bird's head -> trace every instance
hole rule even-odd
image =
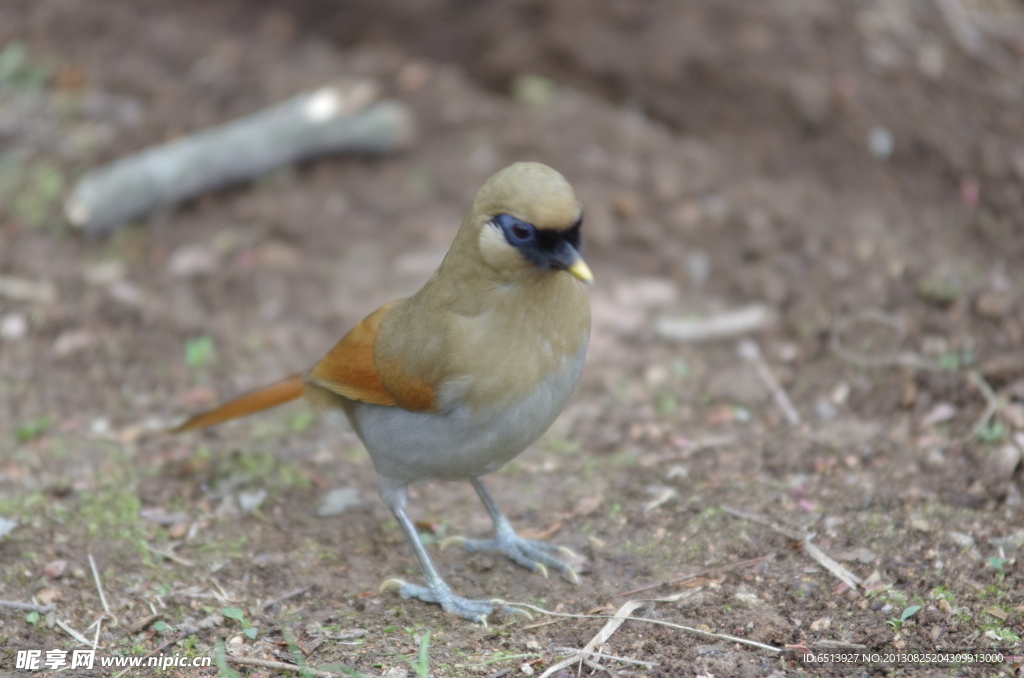
[[[464,226],[476,232],[479,251],[485,263],[503,277],[538,271],[566,271],[585,283],[593,283],[592,273],[580,254],[582,210],[569,183],[560,173],[543,164],[531,162],[520,162],[503,169],[489,179],[479,191]]]

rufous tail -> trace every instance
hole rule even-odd
[[[302,376],[297,375],[249,393],[212,410],[193,416],[182,424],[168,431],[170,433],[176,433],[208,427],[265,410],[302,397],[305,391],[305,383]]]

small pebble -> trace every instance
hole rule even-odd
[[[869,131],[867,142],[870,153],[875,157],[881,159],[888,159],[893,153],[895,146],[895,140],[893,134],[886,127],[876,126]]]
[[[90,347],[94,344],[94,337],[88,330],[69,330],[60,334],[54,342],[53,347],[53,352],[56,358],[63,358]]]
[[[218,265],[217,255],[212,249],[198,245],[186,245],[177,249],[171,256],[167,265],[168,272],[175,277],[182,278],[190,278],[198,275],[212,273]]]
[[[47,578],[54,579],[60,578],[64,574],[68,564],[67,560],[55,560],[45,565],[43,569],[43,573]]]
[[[11,313],[4,316],[0,321],[0,338],[9,341],[16,341],[25,337],[28,329],[28,323],[27,319],[23,314],[17,313]]]
[[[979,295],[975,301],[975,310],[980,317],[996,320],[1004,318],[1012,309],[1013,301],[1012,297],[1008,293],[1001,291],[986,291]]]
[[[822,632],[827,631],[830,627],[832,621],[828,618],[821,618],[814,621],[810,624],[810,630],[813,632]]]
[[[707,253],[701,250],[695,250],[687,254],[685,261],[687,276],[690,282],[694,287],[701,288],[707,283],[711,270],[711,260]]]
[[[936,80],[942,77],[945,70],[945,55],[942,46],[937,43],[927,43],[920,47],[917,54],[917,66],[921,73],[932,80]]]
[[[827,421],[834,419],[838,413],[836,408],[828,399],[818,399],[815,404],[815,411],[820,420]]]
[[[1015,402],[1011,402],[1004,406],[1002,411],[1003,419],[1014,428],[1020,430],[1024,430],[1024,404]]]
[[[92,265],[86,270],[84,275],[85,281],[91,285],[102,286],[107,286],[125,279],[126,269],[124,262],[117,260],[109,260]]]
[[[985,462],[985,470],[987,475],[994,479],[1000,480],[1009,479],[1014,473],[1021,460],[1021,451],[1016,445],[1010,444],[1006,444],[989,452]]]
[[[238,493],[238,502],[243,513],[251,513],[259,507],[265,499],[268,492],[264,489],[250,491],[243,491]]]

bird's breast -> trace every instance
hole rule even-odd
[[[578,284],[566,274],[549,277],[539,289],[510,288],[492,291],[483,310],[471,316],[453,317],[448,325],[446,341],[448,352],[445,381],[438,390],[438,405],[442,410],[458,404],[482,411],[492,407],[503,408],[524,401],[537,391],[545,389],[553,376],[572,373],[585,356],[590,330],[590,307]]]
[[[546,431],[565,407],[579,379],[585,356],[587,339],[585,335],[575,354],[559,369],[550,371],[531,391],[516,397],[504,397],[488,403],[467,401],[466,394],[480,389],[481,385],[471,383],[471,379],[446,383],[440,390],[439,396],[446,405],[438,412],[411,412],[400,408],[349,401],[346,407],[347,414],[370,454],[378,473],[387,478],[407,482],[430,479],[460,480],[473,478],[495,471],[523,451]]]

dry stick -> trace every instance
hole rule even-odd
[[[154,613],[138,620],[126,629],[126,635],[133,635],[142,631],[148,627],[151,624],[160,619],[162,615]]]
[[[993,416],[1001,409],[1003,404],[990,386],[980,373],[975,370],[971,370],[968,374],[968,379],[982,394],[986,401],[986,405],[985,409],[973,427],[967,437],[962,439],[961,442],[968,442],[978,436],[982,430],[986,427]]]
[[[811,643],[812,647],[819,648],[843,649],[854,650],[866,650],[867,646],[862,644],[852,643],[828,639],[824,639]]]
[[[258,177],[279,167],[318,155],[343,151],[372,154],[390,153],[408,146],[413,136],[412,115],[402,103],[388,100],[362,109],[375,96],[369,83],[365,83],[348,92],[330,86],[305,93],[264,111],[141,151],[89,172],[77,183],[64,209],[69,222],[91,234],[107,232],[156,208],[167,207],[209,191]]]
[[[831,572],[835,576],[848,585],[851,589],[862,588],[863,580],[859,577],[841,565],[826,554],[818,547],[811,542],[809,534],[803,541],[803,546],[804,550],[809,556]]]
[[[1005,13],[975,10],[971,12],[972,23],[984,34],[990,34],[1001,40],[1019,41],[1024,35],[1024,17],[1019,14],[1010,17]]]
[[[775,553],[752,559],[741,561],[727,565],[706,569],[696,573],[682,577],[663,581],[658,583],[645,586],[617,594],[614,597],[623,597],[667,585],[677,584],[711,574],[752,566],[758,565],[775,557]]]
[[[640,665],[650,667],[659,666],[658,662],[650,662],[633,659],[597,652],[585,652],[568,647],[555,647],[551,649],[556,652],[570,652],[589,655],[594,657],[608,659],[625,663]]]
[[[958,44],[971,56],[977,57],[982,55],[984,48],[984,40],[982,35],[959,0],[935,0],[942,15]]]
[[[807,555],[831,572],[835,576],[848,585],[851,589],[855,589],[862,585],[862,579],[831,558],[811,542],[813,535],[799,532],[782,526],[765,517],[747,513],[730,507],[722,507],[725,513],[763,525],[793,540],[801,542],[804,550]]]
[[[541,674],[540,678],[546,678],[561,669],[581,661],[584,657],[592,652],[597,646],[602,645],[614,634],[634,610],[644,605],[646,601],[629,601],[623,605],[605,625],[587,644],[582,650],[576,651],[573,655],[550,666]]]
[[[319,678],[334,678],[335,674],[331,672],[281,662],[245,657],[239,657],[225,656],[226,661],[237,664],[245,665],[310,674]]]
[[[800,426],[801,418],[785,390],[779,382],[763,357],[757,342],[748,339],[740,342],[738,350],[741,357],[753,364],[760,378],[768,388],[777,406],[782,412],[791,427]]]
[[[146,549],[155,554],[184,566],[194,566],[194,563],[188,560],[176,555],[172,552],[168,551],[159,550],[147,543],[143,543]]]
[[[50,282],[38,282],[26,279],[6,276],[0,276],[0,297],[4,297],[18,301],[25,301],[42,304],[51,304],[55,302],[57,297],[55,287]]]
[[[92,554],[88,554],[88,558],[94,579],[105,613],[110,614],[110,609],[106,599],[97,568]]]
[[[731,507],[726,506],[721,508],[726,514],[760,524],[769,528],[795,541],[803,541],[806,535],[804,532],[785,527],[766,517],[748,513]]]
[[[75,630],[58,618],[55,623],[80,643],[86,646],[92,646],[95,650],[95,646],[91,643],[80,633]]]
[[[738,643],[774,652],[781,653],[782,649],[747,639],[723,634],[714,633],[661,620],[638,617],[629,617],[628,620],[648,623],[689,632],[706,637]],[[587,619],[608,619],[608,616],[596,615],[582,615],[552,612],[530,604],[514,602],[505,604],[526,608],[545,615],[568,618]],[[642,600],[633,602],[651,602]]]
[[[14,601],[0,600],[0,607],[5,607],[20,610],[37,612],[43,614],[53,611],[57,607],[53,604],[41,605],[30,603],[25,603]]]
[[[763,304],[755,304],[695,319],[687,318],[661,317],[655,321],[654,334],[662,339],[685,342],[699,342],[722,339],[752,332],[774,323],[778,317],[775,310]]]
[[[291,599],[301,596],[312,588],[312,586],[307,586],[300,588],[284,594],[265,603],[260,606],[261,610],[266,610],[273,606]]]

